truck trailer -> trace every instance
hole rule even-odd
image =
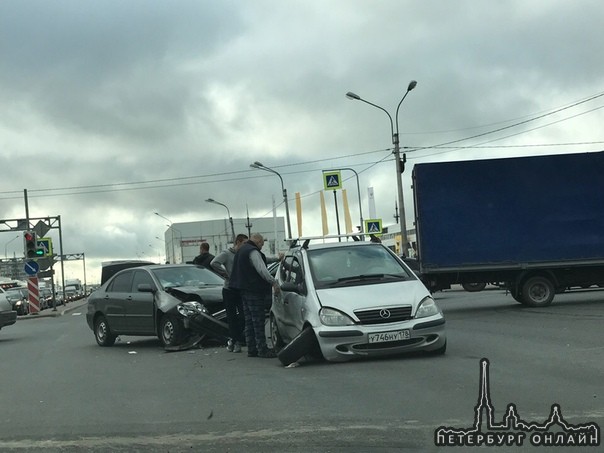
[[[574,286],[587,287],[594,285],[604,286],[604,152],[585,153],[416,164],[412,172],[418,256],[423,281],[433,290],[448,288],[451,284],[476,285],[496,282],[505,286],[516,301],[529,306],[548,306],[556,294]]]

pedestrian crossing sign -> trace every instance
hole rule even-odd
[[[382,220],[380,219],[369,219],[364,221],[365,225],[365,232],[368,234],[372,234],[377,235],[382,234]]]
[[[342,185],[341,172],[339,171],[323,171],[323,178],[324,186],[325,190],[335,190],[342,189]]]

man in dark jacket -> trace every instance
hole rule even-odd
[[[194,258],[193,264],[201,266],[211,270],[212,269],[210,265],[211,261],[215,258],[213,254],[209,253],[210,245],[206,242],[202,242],[200,246],[200,255]]]
[[[275,352],[267,347],[265,333],[265,309],[271,305],[272,299],[271,288],[279,293],[280,289],[275,278],[271,276],[267,269],[267,258],[261,251],[264,241],[262,235],[255,233],[251,235],[250,240],[244,243],[235,254],[230,282],[230,287],[239,290],[242,298],[245,321],[245,334],[248,351],[248,357],[276,358]]]

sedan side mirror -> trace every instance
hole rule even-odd
[[[140,283],[142,284],[138,284],[137,289],[138,292],[153,293],[157,292],[156,291],[155,288],[151,285],[147,283]]]

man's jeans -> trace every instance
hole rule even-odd
[[[249,354],[254,352],[263,353],[267,351],[265,328],[265,317],[266,309],[272,302],[271,293],[264,294],[252,293],[241,290],[241,296],[243,303],[243,308],[245,319],[245,336]]]

